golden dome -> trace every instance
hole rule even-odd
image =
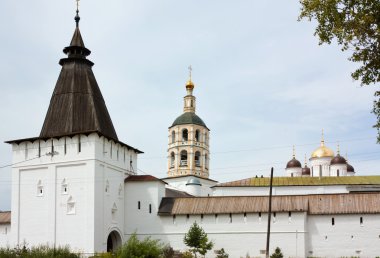
[[[311,156],[311,158],[316,158],[329,157],[333,157],[335,156],[333,150],[332,150],[324,145],[324,141],[322,139],[321,144],[321,146],[314,151]]]
[[[191,80],[190,78],[186,84],[186,88],[189,89],[189,88],[192,89],[194,88],[194,84]]]

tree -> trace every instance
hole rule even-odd
[[[305,18],[309,20],[315,19],[318,23],[314,35],[318,36],[320,45],[324,43],[330,44],[334,38],[337,40],[338,44],[342,46],[342,51],[351,51],[352,53],[348,60],[362,64],[358,69],[351,73],[352,78],[356,80],[361,80],[361,86],[380,83],[380,0],[300,0],[301,6],[301,13],[298,20]],[[374,126],[378,131],[378,143],[380,143],[380,90],[375,91],[375,99],[372,111],[377,118],[377,122]]]
[[[275,252],[269,257],[272,258],[283,258],[283,255],[280,248],[278,247],[276,247]]]
[[[201,227],[195,222],[194,222],[187,233],[185,235],[184,239],[184,243],[189,247],[190,247],[191,252],[193,252],[194,256],[197,257],[197,253],[204,255],[208,252],[207,251],[211,250],[213,246],[213,242],[212,241],[208,241],[208,237],[207,235]]]
[[[154,240],[149,237],[148,237],[141,241],[138,239],[136,233],[133,233],[126,243],[118,250],[117,257],[120,258],[158,258],[162,257],[163,249],[163,245],[158,241],[160,240]]]
[[[216,258],[227,258],[230,256],[225,252],[224,248],[219,249],[221,250],[216,250],[215,253],[217,254]]]

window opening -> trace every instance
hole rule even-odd
[[[141,207],[141,203],[142,202],[138,201],[138,208],[140,211]]]
[[[172,131],[171,140],[172,143],[175,143],[175,131]]]
[[[198,143],[200,140],[199,137],[200,139],[200,134],[199,130],[196,130],[195,135],[195,139]]]
[[[64,138],[64,153],[66,156],[67,152],[67,140],[65,136]]]
[[[79,135],[78,138],[78,152],[81,152],[81,135]]]
[[[215,221],[217,224],[218,220],[218,214],[215,214]]]
[[[183,129],[182,134],[182,141],[188,141],[188,130],[187,129]]]
[[[334,227],[335,224],[335,220],[336,219],[332,218],[331,222]]]
[[[119,146],[117,146],[117,162],[119,159]]]
[[[111,212],[112,216],[112,220],[115,221],[117,220],[117,210],[118,210],[116,205],[114,202]]]
[[[247,220],[247,213],[244,213],[244,221],[246,224]]]
[[[61,193],[63,194],[67,194],[68,192],[68,187],[66,179],[63,179],[61,186]]]
[[[149,213],[152,213],[152,206],[153,205],[149,204]]]
[[[186,166],[188,165],[187,161],[188,157],[187,156],[187,152],[186,150],[182,150],[181,153],[180,167],[181,166]]]
[[[41,143],[39,140],[38,145],[38,157],[41,157]]]
[[[110,188],[108,179],[106,182],[105,191],[107,193],[109,193],[109,188]]]
[[[37,184],[37,196],[41,197],[42,195],[43,197],[44,191],[43,186],[41,180],[39,180]]]
[[[232,223],[232,213],[230,213],[229,216],[229,223]]]
[[[200,153],[201,152],[197,151],[195,153],[195,166],[200,167],[201,166],[200,159]]]
[[[360,217],[360,225],[363,225],[363,217]]]
[[[205,154],[205,167],[207,170],[208,166],[208,156],[209,155]]]
[[[111,140],[110,151],[110,157],[112,160],[113,152],[113,145]]]
[[[173,215],[173,224],[176,224],[176,215]]]
[[[175,156],[174,152],[171,153],[170,162],[170,168],[174,168],[175,164]]]
[[[201,223],[203,223],[204,216],[205,215],[201,214]]]
[[[339,168],[337,171],[337,177],[339,177]]]
[[[190,216],[188,213],[186,216],[186,222],[189,222]],[[380,237],[380,236],[379,235],[379,237]]]

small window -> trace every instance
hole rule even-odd
[[[186,216],[186,222],[189,222],[190,216],[188,213]]]
[[[186,150],[182,150],[180,154],[180,158],[181,158],[180,162],[180,166],[187,166],[188,164],[187,159],[188,159],[187,155],[187,151]]]
[[[67,152],[67,141],[65,136],[64,138],[64,153],[66,156]]]
[[[232,223],[232,213],[230,213],[229,216],[229,223]]]
[[[44,194],[44,188],[40,179],[37,184],[37,196],[42,197]]]
[[[325,238],[326,242],[328,239],[328,237],[326,235]]]
[[[75,214],[76,210],[75,212],[75,202],[72,197],[73,196],[70,196],[67,201],[67,214],[71,215]]]
[[[360,217],[360,225],[363,225],[363,217]]]
[[[6,231],[8,231],[6,226],[5,228],[5,234],[7,235],[8,232]]]
[[[106,194],[107,192],[108,194],[110,189],[108,188],[110,188],[108,179],[106,182],[105,190]]]
[[[173,215],[173,224],[176,224],[176,215]]]
[[[218,214],[215,214],[215,221],[217,224],[218,220]]]
[[[68,185],[66,179],[63,179],[61,186],[61,194],[68,194]]]
[[[81,137],[79,134],[78,139],[78,151],[80,154],[81,150]]]
[[[149,213],[152,213],[152,206],[153,205],[149,204]]]
[[[205,215],[201,214],[201,223],[203,223],[204,216]]]
[[[247,220],[247,213],[244,213],[244,221],[246,224]]]
[[[332,218],[331,222],[334,227],[335,224],[335,220],[336,219]]]
[[[141,203],[142,202],[138,201],[138,208],[140,211],[141,207]]]
[[[119,186],[118,193],[119,197],[122,197],[123,189],[123,187],[121,183]]]

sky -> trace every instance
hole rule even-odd
[[[190,64],[193,68],[194,94],[197,98],[197,113],[210,129],[210,178],[222,182],[269,174],[273,165],[276,177],[285,175],[285,165],[292,157],[292,146],[295,145],[296,157],[303,163],[319,145],[322,127],[325,132],[326,145],[335,151],[339,141],[342,155],[347,152],[349,161],[359,175],[380,175],[380,145],[376,144],[375,116],[371,112],[376,86],[362,87],[350,78],[350,73],[359,65],[348,62],[349,53],[341,51],[337,44],[319,46],[317,38],[313,35],[316,23],[307,21],[297,21],[300,10],[299,1],[215,0],[180,1],[176,0],[116,0],[110,1],[80,0],[80,28],[86,46],[93,52],[88,58],[95,63],[93,70],[120,140],[145,152],[138,159],[138,172],[151,174],[161,178],[166,176],[168,128],[183,111],[183,98]],[[11,164],[11,147],[3,141],[39,136],[54,87],[60,71],[59,59],[65,57],[61,50],[69,44],[74,31],[75,1],[59,1],[43,0],[25,1],[1,0],[0,5],[0,46],[1,50],[0,69],[0,168]],[[0,169],[0,210],[10,210],[11,170],[9,166]]]

